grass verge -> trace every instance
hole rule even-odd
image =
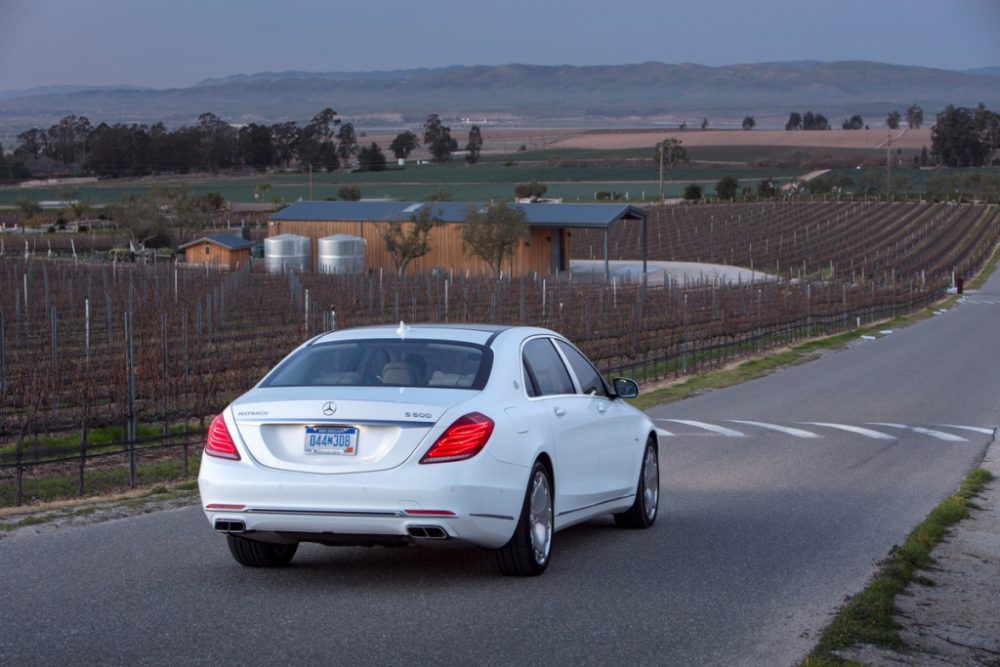
[[[910,534],[902,545],[894,550],[883,563],[872,582],[845,605],[824,632],[812,653],[801,663],[801,667],[824,667],[859,664],[838,657],[835,652],[856,644],[869,644],[892,649],[903,648],[903,642],[898,633],[899,626],[893,619],[895,597],[911,582],[919,580],[918,570],[927,568],[933,561],[931,554],[934,547],[942,541],[950,527],[969,516],[970,500],[981,493],[986,483],[993,479],[993,475],[981,467],[970,472],[956,494],[944,500]]]

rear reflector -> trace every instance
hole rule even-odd
[[[404,510],[405,514],[412,516],[455,516],[454,512],[443,510],[435,510],[413,509]]]
[[[213,418],[207,433],[205,452],[211,456],[225,459],[236,460],[240,460],[240,456],[226,425],[223,416],[220,414]]]
[[[240,511],[244,509],[246,505],[240,504],[209,503],[205,508],[207,510],[221,510]]]
[[[423,464],[457,461],[473,457],[483,448],[489,439],[494,428],[494,423],[492,419],[478,412],[473,412],[465,415],[456,420],[437,440],[419,462]]]

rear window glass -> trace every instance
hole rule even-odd
[[[300,386],[401,386],[476,389],[484,388],[492,363],[492,351],[479,345],[435,340],[367,339],[316,344],[300,350],[280,364],[261,385],[267,387]]]

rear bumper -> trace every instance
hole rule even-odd
[[[468,461],[428,465],[406,464],[393,470],[371,473],[313,474],[267,469],[249,460],[227,461],[204,455],[199,480],[203,509],[212,527],[223,521],[222,532],[235,532],[252,539],[275,542],[308,541],[326,544],[395,544],[457,541],[489,548],[499,548],[511,538],[523,501],[529,470],[495,460],[487,454]],[[447,539],[422,539],[413,535],[415,527],[439,527]],[[242,526],[242,530],[226,530],[231,525]]]

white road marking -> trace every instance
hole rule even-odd
[[[801,423],[837,429],[861,435],[868,438],[880,440],[895,440],[897,437],[877,431],[856,426],[841,424],[818,422],[803,422]]]
[[[873,423],[873,425],[883,426],[908,430],[944,441],[951,442],[969,442],[965,438],[944,432],[926,428],[892,423]]]
[[[945,424],[940,426],[948,428],[960,429],[983,434],[990,435],[994,434],[995,428],[989,428],[955,425]]]
[[[730,422],[744,424],[772,430],[784,433],[799,438],[822,438],[817,434],[806,430],[769,423],[743,420],[724,420]]]
[[[670,437],[674,436],[674,434],[664,429],[658,427],[655,429],[658,435],[666,437]]]
[[[691,420],[671,419],[660,419],[659,421],[665,421],[683,424],[713,432],[723,436],[737,438],[746,436],[743,433],[735,430],[720,426],[698,421]]]

